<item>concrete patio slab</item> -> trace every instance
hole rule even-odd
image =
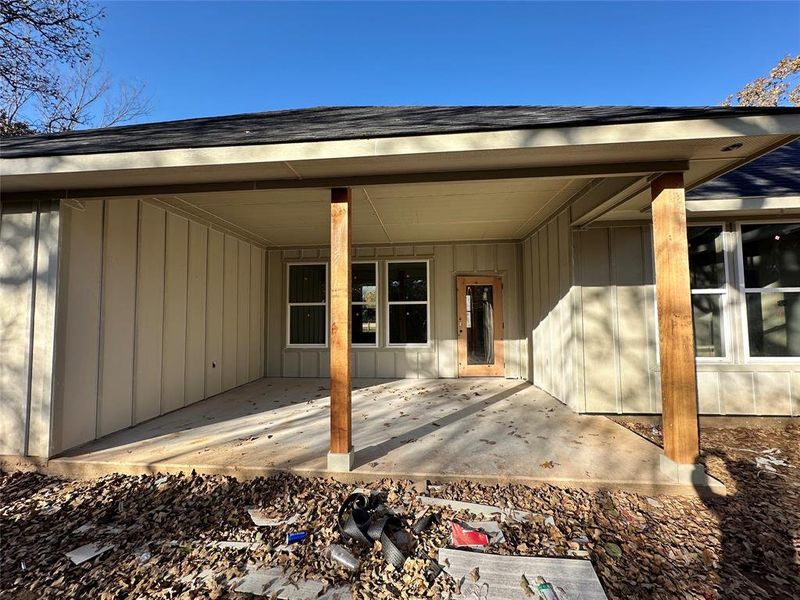
[[[524,381],[499,379],[356,380],[353,395],[354,471],[336,477],[350,481],[376,480],[385,477],[438,481],[465,479],[486,482],[548,483],[593,488],[624,488],[650,493],[688,493],[694,490],[660,470],[661,449],[606,417],[576,414],[544,392]],[[72,450],[46,463],[50,473],[81,477],[117,472],[129,474],[192,471],[249,478],[285,469],[301,475],[333,475],[327,470],[329,391],[327,379],[262,379]]]

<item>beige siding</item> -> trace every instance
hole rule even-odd
[[[166,214],[163,209],[143,202],[140,207],[139,256],[136,302],[135,367],[134,392],[134,424],[159,415],[161,406],[161,384],[163,337]],[[72,277],[72,270],[67,276]]]
[[[264,315],[261,309],[262,303],[263,277],[263,250],[256,247],[251,247],[249,292],[250,290],[249,307],[250,326],[247,333],[249,337],[248,343],[249,347],[248,380],[252,380],[261,377],[263,372],[263,358],[261,350],[261,346],[263,335],[263,323]]]
[[[25,448],[25,433],[27,420],[28,384],[31,338],[31,314],[30,309],[33,296],[36,213],[35,207],[26,207],[18,211],[11,207],[4,207],[0,224],[0,323],[2,329],[2,344],[0,348],[0,453],[7,454],[23,453]]]
[[[250,317],[250,308],[251,298],[250,294],[251,276],[251,258],[250,245],[243,241],[239,241],[238,260],[237,322],[238,331],[236,337],[237,341],[236,358],[236,384],[241,385],[249,380],[250,356],[250,343],[249,336],[251,328]]]
[[[645,413],[658,411],[651,369],[656,357],[655,340],[653,336],[654,316],[651,261],[644,249],[650,245],[649,231],[642,226],[610,228],[595,228],[574,232],[576,259],[576,282],[579,293],[581,311],[578,315],[582,332],[582,350],[584,369],[582,391],[587,412],[630,413]]]
[[[518,353],[528,364],[521,363],[519,372],[538,386],[578,411],[576,388],[574,348],[575,334],[573,326],[572,291],[571,287],[572,257],[571,240],[568,217],[565,212],[556,216],[523,242],[520,249],[521,255],[517,260],[522,264],[523,283],[521,287],[525,338]]]
[[[198,223],[190,222],[188,240],[187,297],[185,355],[185,401],[187,405],[205,398],[206,317],[206,299],[208,248],[208,228]]]
[[[207,397],[220,393],[223,389],[222,378],[223,334],[224,258],[224,234],[218,231],[208,230],[206,306],[205,323],[206,330],[205,341],[205,393]]]
[[[39,209],[39,219],[34,311],[33,345],[31,355],[31,378],[28,447],[28,455],[43,457],[50,455],[51,439],[53,373],[56,315],[56,296],[58,276],[58,265],[59,215],[57,202],[41,202]]]
[[[650,226],[646,223],[624,225],[597,226],[573,233],[575,252],[575,281],[580,303],[575,318],[576,330],[582,329],[578,347],[586,368],[580,368],[584,381],[578,392],[584,395],[587,412],[628,413],[660,413],[661,407],[657,342],[657,331]],[[739,314],[735,307],[731,307],[731,356],[727,362],[697,362],[698,402],[700,413],[710,415],[800,415],[800,364],[789,362],[748,362],[744,359]]]
[[[103,435],[131,425],[133,416],[134,347],[137,268],[138,202],[121,199],[113,199],[105,203],[106,220],[104,245],[102,311],[100,385],[98,404],[98,435]]]
[[[416,378],[457,377],[456,317],[455,278],[457,274],[498,274],[503,278],[504,288],[505,344],[506,376],[510,378],[524,377],[520,353],[524,352],[522,323],[519,317],[521,297],[521,277],[519,271],[519,244],[511,242],[498,244],[453,244],[359,247],[354,250],[354,260],[378,260],[379,311],[379,344],[377,348],[354,347],[353,351],[354,377],[383,377]],[[321,248],[268,251],[267,317],[268,326],[266,366],[268,376],[303,377],[326,377],[329,371],[329,354],[325,348],[286,348],[286,263],[305,260],[312,261],[328,260],[328,250]],[[424,347],[386,347],[385,261],[404,258],[430,260],[430,343]]]
[[[282,253],[278,250],[271,250],[266,253],[268,264],[266,274],[267,278],[266,293],[267,305],[266,303],[267,334],[265,339],[266,343],[266,376],[280,376],[282,372],[283,354],[282,350],[285,342],[285,331],[283,324],[283,306],[285,295],[283,277],[283,266]]]
[[[251,256],[263,257],[263,250],[149,201],[115,200],[87,202],[84,210],[64,207],[61,292],[66,299],[59,307],[57,338],[62,365],[57,365],[54,451],[58,451],[192,403],[260,376],[259,366],[250,364],[249,351],[252,346],[260,353],[263,342],[261,282],[255,281],[256,292],[251,294]],[[232,356],[223,353],[225,285],[233,287],[232,310],[234,325],[227,333]],[[256,328],[246,327],[240,340],[238,290],[245,285],[245,324],[253,313]],[[233,259],[233,275],[225,274],[225,238]],[[239,348],[244,348],[244,379],[236,379]],[[238,277],[239,254],[247,257],[243,283]],[[234,375],[232,380],[223,383],[224,372]]]
[[[185,392],[187,293],[188,255],[188,220],[182,217],[174,214],[168,214],[166,224],[166,247],[164,281],[163,341],[161,383],[161,413],[169,412],[185,405]]]
[[[57,342],[58,363],[55,380],[56,428],[54,435],[56,450],[73,446],[94,439],[97,435],[98,373],[100,337],[103,230],[103,201],[87,201],[83,210],[64,209],[64,242],[61,247],[67,269],[60,281],[58,318],[64,322],[63,335]]]
[[[28,454],[34,456],[48,456],[50,444],[51,401],[55,303],[58,261],[58,237],[59,217],[57,207],[49,202],[1,205],[0,228],[0,340],[0,454]]]
[[[226,234],[224,246],[223,299],[223,323],[222,330],[223,348],[222,365],[222,389],[229,389],[237,385],[237,372],[236,359],[238,344],[238,291],[239,287],[238,278],[238,251],[239,247],[238,240],[232,236]]]

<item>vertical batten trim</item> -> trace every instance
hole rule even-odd
[[[100,251],[99,278],[98,311],[98,321],[97,358],[95,410],[95,439],[101,437],[102,402],[101,402],[103,363],[103,341],[105,325],[104,288],[105,280],[106,248],[109,202],[106,200],[100,200],[103,204],[100,231]]]
[[[41,201],[37,200],[35,206],[34,229],[33,257],[31,273],[31,288],[29,334],[28,347],[26,392],[25,399],[23,442],[23,455],[29,455],[31,423],[32,399],[32,386],[34,351],[35,335],[36,308],[38,257],[40,217],[41,209]]]

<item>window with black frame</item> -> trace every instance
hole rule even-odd
[[[352,345],[368,345],[373,346],[377,344],[377,262],[355,263],[352,266],[352,300],[351,317]]]
[[[743,278],[742,285],[745,300],[747,325],[747,339],[750,357],[800,357],[800,223],[771,223],[767,224],[741,224],[740,229],[740,258]]]
[[[323,264],[289,264],[288,269],[288,345],[307,346],[324,346],[327,342],[327,266]]]
[[[428,265],[426,261],[416,261],[412,262],[387,262],[387,289],[389,336],[388,342],[392,345],[423,344],[428,343]]]
[[[724,233],[722,225],[688,226],[689,260],[693,317],[695,336],[695,349],[697,358],[721,358],[726,356],[726,334],[724,330],[724,312],[726,308],[727,292],[724,240]]]

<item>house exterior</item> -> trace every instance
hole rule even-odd
[[[528,380],[580,413],[664,414],[667,457],[684,465],[697,457],[697,415],[800,415],[800,145],[800,110],[787,108],[483,107],[311,108],[2,140],[0,155],[2,218],[0,222],[0,454],[46,457],[263,377],[331,377],[331,468],[346,471],[352,462],[350,391],[352,377],[439,378],[496,376]]]

